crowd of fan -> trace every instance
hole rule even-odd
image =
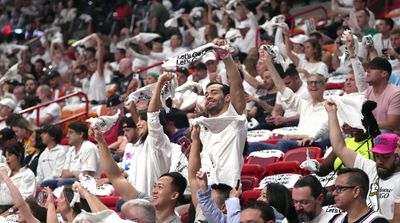
[[[342,1],[331,0],[332,17],[323,29],[316,30],[312,22],[308,21],[303,25],[305,34],[296,34],[289,18],[292,2],[288,0],[257,1],[252,5],[244,1],[120,1],[102,4],[99,10],[110,14],[106,19],[95,13],[96,1],[13,1],[3,0],[1,4],[0,22],[2,43],[0,47],[0,94],[0,222],[181,222],[181,216],[187,215],[190,222],[400,222],[400,95],[400,27],[390,18],[376,19],[365,0]],[[241,188],[238,182],[245,158],[267,150],[287,151],[304,146],[318,146],[325,153],[323,161],[308,159],[304,168],[320,176],[334,172],[336,180],[328,193],[314,174],[301,177],[291,189],[277,183],[266,184],[256,202],[240,203]],[[81,120],[58,124],[65,113],[84,109],[85,97],[78,96],[47,105],[29,112],[20,112],[33,106],[51,101],[78,91],[86,93],[92,116],[101,116],[104,126],[99,127]],[[247,142],[248,132],[269,133],[278,129],[286,133],[278,143]],[[113,211],[100,201],[98,194],[121,196]],[[343,89],[326,90],[328,84],[343,82]],[[339,213],[329,213],[323,206],[334,203]]]

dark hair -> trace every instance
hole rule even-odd
[[[26,95],[23,98],[23,102],[25,103],[21,104],[21,106],[22,109],[26,109],[34,106],[39,104],[40,102],[39,98],[35,95]]]
[[[241,211],[248,209],[255,209],[260,211],[264,222],[271,220],[275,221],[275,216],[272,207],[264,202],[260,201],[251,201],[243,204],[241,208]]]
[[[390,27],[390,30],[392,30],[394,26],[394,22],[393,19],[389,18],[383,18],[382,20],[384,21],[386,25]]]
[[[61,142],[62,138],[62,130],[59,126],[53,125],[47,125],[49,126],[44,126],[42,130],[42,133],[46,133],[50,135],[58,145]]]
[[[267,196],[269,205],[273,206],[275,209],[286,217],[290,223],[298,222],[298,220],[295,208],[293,204],[291,193],[286,187],[281,184],[275,183],[270,183],[266,186],[267,188]]]
[[[46,64],[45,61],[42,59],[40,58],[36,60],[35,63],[39,63],[43,65],[43,68]]]
[[[79,203],[75,203],[73,207],[72,208],[75,215],[77,215],[82,212],[81,211],[82,209],[88,212],[92,211],[91,210],[86,200],[81,198]],[[65,199],[69,207],[69,204],[72,200],[74,196],[74,192],[71,185],[65,185],[63,191],[65,198]]]
[[[290,77],[294,77],[299,76],[299,74],[297,70],[295,65],[292,63],[290,64],[289,64],[285,72],[281,75],[280,76],[282,79],[288,76]]]
[[[88,51],[94,54],[95,56],[96,52],[96,49],[93,47],[89,47],[84,50],[87,51]]]
[[[46,208],[39,205],[34,198],[28,198],[25,200],[31,210],[32,213],[34,217],[42,223],[48,222],[47,221],[47,210]]]
[[[126,127],[129,128],[137,128],[136,124],[133,119],[132,117],[128,117],[124,116],[125,117],[122,117],[120,122],[120,126],[124,126],[122,125],[126,124]]]
[[[16,113],[11,113],[6,119],[5,121],[6,125],[11,127],[15,126],[17,122],[20,122],[18,121],[24,117],[20,114]]]
[[[187,186],[187,182],[185,178],[178,172],[167,172],[169,173],[162,174],[160,177],[160,178],[166,176],[171,177],[172,179],[171,186],[174,191],[179,193],[178,202],[182,203],[184,199],[183,196],[185,190]]]
[[[25,149],[23,144],[19,142],[15,143],[13,143],[5,146],[5,151],[18,157],[19,161],[21,166],[24,166],[25,153]]]
[[[126,50],[122,48],[118,48],[115,50],[118,50],[123,56],[124,58],[126,54]]]
[[[399,34],[400,36],[400,30],[399,29],[395,29],[391,31],[390,35],[392,35]]]
[[[82,72],[86,72],[87,70],[87,66],[84,64],[80,64],[82,65],[78,65],[76,68],[76,69],[80,69]]]
[[[42,136],[40,136],[43,131],[42,129],[39,129],[35,130],[35,143],[34,147],[42,151],[47,147],[45,146],[47,145],[43,144],[41,137]]]
[[[86,140],[88,137],[88,127],[83,122],[77,121],[72,123],[67,127],[72,130],[73,130],[78,133],[83,133],[83,137],[82,135],[83,140]]]
[[[349,174],[350,176],[347,178],[349,179],[348,184],[352,186],[359,186],[360,188],[360,192],[363,199],[366,199],[368,194],[369,188],[369,179],[367,174],[362,170],[358,168],[343,168],[338,170],[337,175],[338,176],[345,174]]]
[[[307,187],[309,187],[311,191],[313,197],[316,198],[322,194],[324,194],[324,190],[320,182],[316,177],[311,175],[308,175],[301,178],[294,184],[294,188]]]
[[[201,62],[197,62],[193,65],[193,69],[196,70],[207,70],[207,68],[205,64]]]
[[[361,9],[355,12],[357,12],[361,11],[365,12],[365,13],[369,18],[370,16],[370,15],[369,11],[365,8]]]
[[[222,203],[229,198],[230,191],[232,190],[232,187],[226,184],[221,183],[219,184],[215,184],[211,185],[211,188],[217,192],[218,197],[222,202]]]
[[[218,85],[222,86],[222,89],[221,89],[223,93],[224,97],[225,96],[228,94],[230,94],[230,87],[227,85],[217,82],[211,82],[207,84],[206,88],[207,88],[212,85]]]
[[[313,47],[315,51],[314,56],[315,58],[314,59],[318,61],[321,61],[322,55],[322,50],[321,46],[318,41],[319,40],[314,39],[310,39],[305,42],[306,43],[310,43],[312,47]],[[308,58],[307,59],[308,61]]]

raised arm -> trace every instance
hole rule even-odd
[[[104,78],[104,54],[105,54],[104,50],[104,46],[99,36],[96,34],[97,35],[93,35],[93,39],[96,41],[98,54],[97,63],[97,72],[98,72],[100,77],[103,78]]]
[[[165,83],[172,79],[173,77],[173,73],[169,72],[164,72],[159,78],[158,80],[148,107],[148,111],[149,113],[154,112],[158,112],[162,106],[160,97],[161,91]]]
[[[92,213],[95,213],[103,211],[108,209],[108,207],[103,204],[97,197],[89,192],[84,188],[83,188],[79,182],[75,182],[73,185],[73,189],[74,191],[78,191],[81,196],[86,199],[87,202],[90,208]]]
[[[287,55],[294,64],[296,66],[298,66],[300,62],[300,61],[299,57],[295,55],[292,51],[292,43],[289,38],[289,31],[288,31],[286,32],[285,33],[285,39],[286,49],[286,53]]]
[[[0,166],[0,177],[7,186],[14,201],[14,207],[18,209],[19,210],[21,215],[25,218],[27,223],[37,223],[39,222],[33,215],[28,205],[25,201],[18,189],[14,184],[8,175],[8,172],[5,166]]]
[[[200,127],[198,126],[192,126],[191,129],[191,137],[192,141],[189,155],[188,166],[188,176],[191,192],[192,190],[192,201],[193,205],[197,208],[198,202],[197,193],[195,193],[199,190],[199,186],[197,182],[197,178],[196,175],[199,170],[201,167],[201,163],[200,154],[202,145],[200,139],[199,134],[200,136]]]
[[[282,94],[286,88],[286,86],[277,71],[272,61],[272,60],[271,56],[263,49],[261,48],[259,49],[260,59],[265,61],[269,71],[272,79],[278,91]]]
[[[243,86],[243,80],[241,77],[238,69],[228,50],[223,50],[216,48],[217,55],[223,60],[228,78],[228,82],[230,86],[230,98],[232,104],[236,111],[239,115],[244,114],[246,105],[245,98],[245,92]],[[222,46],[227,45],[225,40],[218,39],[213,42],[217,45]]]
[[[340,129],[340,128],[337,116],[337,108],[335,103],[331,100],[327,100],[325,107],[328,113],[329,136],[331,144],[332,144],[333,152],[341,159],[345,166],[349,167],[353,167],[355,162],[356,156],[357,156],[356,152],[346,147],[342,133]]]
[[[107,174],[111,182],[115,189],[125,201],[127,200],[134,199],[138,198],[139,192],[134,186],[129,183],[127,179],[123,176],[123,172],[118,166],[112,157],[108,149],[108,146],[101,131],[97,129],[93,129],[94,133],[94,137],[98,144],[101,164],[102,164],[102,168]]]

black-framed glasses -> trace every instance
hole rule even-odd
[[[356,187],[358,186],[344,185],[336,185],[333,187],[333,191],[337,193],[341,193],[345,190],[347,189],[351,189]]]

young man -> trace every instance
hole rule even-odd
[[[202,138],[203,149],[201,153],[201,161],[202,167],[208,175],[209,179],[209,184],[211,185],[217,182],[226,184],[232,187],[235,187],[237,181],[240,177],[240,173],[243,162],[243,153],[247,132],[247,121],[245,113],[245,95],[242,82],[243,80],[235,63],[228,51],[222,50],[217,48],[215,50],[218,56],[224,63],[230,86],[212,82],[207,85],[205,96],[205,109],[208,114],[208,118],[200,118],[198,124],[204,127],[205,125],[208,130],[202,129]],[[214,44],[223,46],[226,44],[225,40],[214,40]],[[219,120],[218,125],[214,124]]]
[[[57,185],[50,185],[50,180],[54,180],[61,177],[61,173],[63,169],[65,158],[66,151],[64,147],[60,144],[62,137],[62,130],[59,126],[51,125],[43,128],[43,131],[41,135],[42,142],[47,146],[46,149],[42,153],[39,158],[37,169],[37,175],[36,180],[38,184],[42,183],[41,187],[50,186],[54,187]]]
[[[78,121],[70,124],[68,127],[67,137],[69,145],[72,145],[67,152],[66,158],[61,177],[62,178],[58,184],[59,185],[63,183],[68,184],[72,183],[78,179],[80,174],[87,175],[97,178],[100,176],[101,171],[99,154],[96,145],[89,141],[88,140],[88,127],[83,123]]]
[[[325,212],[322,208],[322,203],[324,199],[324,190],[321,184],[317,178],[311,175],[309,175],[299,179],[295,184],[292,193],[292,197],[300,222],[305,223],[328,223],[331,218],[334,214]]]
[[[336,207],[337,207],[346,212],[335,215],[330,221],[330,223],[360,222],[367,223],[388,223],[388,221],[382,216],[368,207],[366,203],[366,199],[368,194],[369,186],[369,181],[368,176],[365,172],[360,169],[354,168],[344,168],[346,169],[341,169],[337,172],[337,176],[334,188],[333,195],[335,198]]]
[[[374,152],[375,162],[363,157],[350,149],[346,148],[338,122],[336,105],[333,101],[329,100],[325,106],[328,113],[329,121],[329,134],[334,153],[342,160],[346,167],[360,168],[368,174],[370,182],[370,192],[368,198],[368,206],[372,207],[373,210],[378,211],[386,218],[394,222],[400,221],[400,204],[398,198],[400,194],[400,185],[397,183],[400,178],[399,156],[397,153],[400,148],[399,136],[389,133],[378,135],[375,139],[374,148],[369,151]]]

